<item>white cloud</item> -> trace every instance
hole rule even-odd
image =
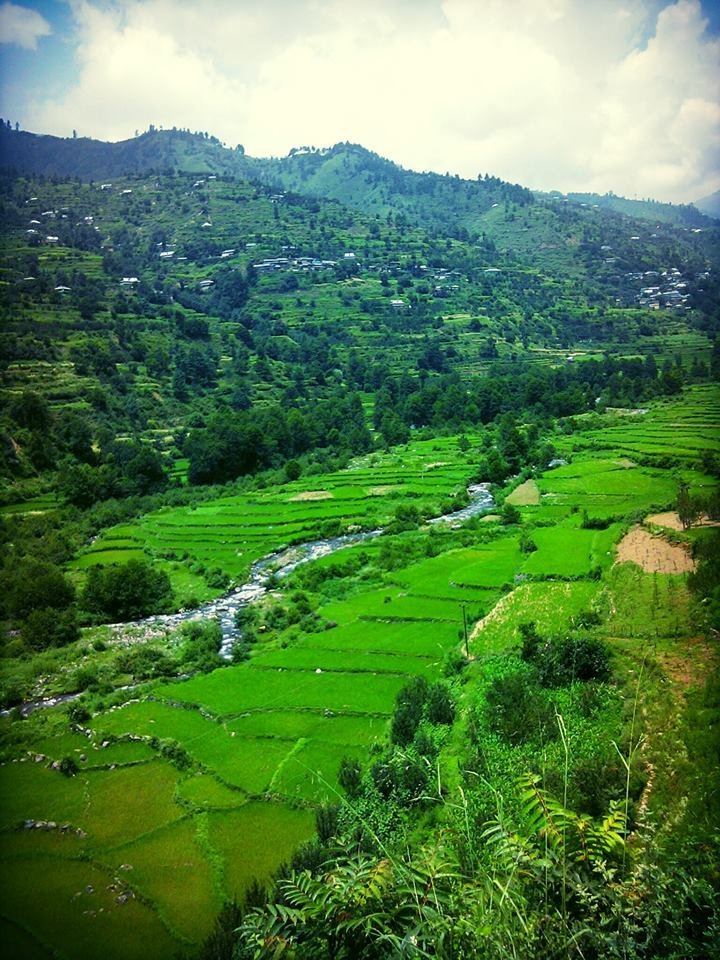
[[[59,101],[33,103],[24,113],[29,129],[66,134],[73,128],[87,134],[118,140],[151,123],[210,131],[231,144],[242,142],[253,155],[282,154],[295,145],[358,141],[408,166],[475,176],[486,171],[535,187],[597,190],[685,201],[718,189],[720,43],[706,33],[699,0],[679,0],[660,7],[660,0],[315,0],[268,0],[262,5],[234,0],[118,0],[110,5],[94,0],[71,0],[79,37],[77,81]]]
[[[50,35],[52,31],[49,24],[42,15],[35,10],[7,2],[0,5],[0,44],[14,44],[26,49],[33,50],[37,49],[37,42],[39,38]]]

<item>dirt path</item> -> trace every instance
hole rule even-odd
[[[684,546],[672,544],[661,537],[655,536],[639,526],[631,530],[618,545],[617,550],[616,563],[632,562],[638,565],[647,573],[660,573],[681,574],[694,570],[694,562],[689,552]]]
[[[704,637],[699,636],[684,640],[682,650],[674,652],[666,652],[659,654],[658,660],[663,670],[683,694],[688,688],[701,686],[717,667],[717,657]]]

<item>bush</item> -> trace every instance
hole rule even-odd
[[[80,692],[95,687],[98,682],[98,678],[97,671],[90,667],[80,667],[73,673],[69,679],[69,685],[68,689],[72,692]]]
[[[175,671],[173,664],[167,655],[163,651],[147,646],[138,646],[130,650],[124,651],[117,657],[116,666],[119,671],[129,674],[136,680],[140,681],[173,675]]]
[[[513,525],[521,523],[521,514],[518,508],[511,504],[505,503],[500,511],[501,521],[502,525]]]
[[[223,661],[219,654],[222,644],[222,633],[219,623],[215,620],[207,621],[193,621],[184,625],[181,631],[181,635],[183,639],[181,657],[182,665],[190,671],[197,671],[208,672],[222,665]]]
[[[185,748],[175,741],[158,742],[159,750],[162,757],[180,770],[188,770],[192,765],[192,758]]]
[[[445,657],[443,661],[443,676],[451,678],[460,675],[468,664],[468,660],[460,653],[456,651],[450,651]]]
[[[81,703],[73,703],[67,710],[68,719],[71,724],[82,725],[88,722],[91,717],[90,711]]]
[[[238,639],[233,644],[231,650],[231,658],[233,663],[239,663],[247,661],[250,657],[251,645],[244,640]]]
[[[61,610],[46,608],[32,611],[23,624],[21,630],[22,638],[26,645],[34,650],[42,650],[52,647],[62,647],[77,640],[80,635],[74,609]]]
[[[536,544],[527,531],[522,531],[519,541],[519,548],[522,553],[529,554],[536,551],[538,549]]]
[[[428,691],[427,698],[427,718],[431,723],[436,724],[450,725],[454,722],[455,714],[455,705],[449,688],[447,684],[442,682],[438,682],[431,685]]]
[[[606,530],[614,521],[612,517],[607,517],[603,518],[597,517],[590,517],[586,511],[583,511],[581,526],[582,529],[598,530]]]
[[[540,684],[546,687],[565,686],[577,681],[587,682],[591,681],[606,682],[611,676],[609,650],[602,641],[587,637],[568,637],[560,639],[552,639],[539,647],[534,658]]]
[[[360,791],[362,776],[362,769],[359,761],[355,759],[347,757],[343,757],[340,763],[338,775],[338,781],[343,790],[352,798],[357,797]]]
[[[319,842],[326,845],[336,834],[338,830],[339,815],[339,809],[337,804],[322,804],[316,811],[316,828]]]
[[[534,739],[547,740],[555,739],[558,734],[554,708],[543,691],[533,681],[527,674],[516,673],[495,678],[486,691],[486,720],[489,727],[511,745],[518,745]]]
[[[609,649],[602,641],[591,637],[544,638],[538,634],[534,622],[520,624],[519,629],[522,637],[521,658],[535,667],[540,684],[546,687],[565,686],[577,681],[607,681],[611,674]],[[591,610],[579,614],[575,620],[579,627],[599,623],[599,616]]]
[[[429,687],[423,677],[417,677],[409,684],[400,690],[397,695],[395,711],[392,718],[390,739],[392,743],[402,746],[408,745],[413,739],[418,726],[422,718]]]
[[[75,776],[79,771],[79,767],[74,758],[65,756],[59,763],[59,769],[62,774],[68,777]]]

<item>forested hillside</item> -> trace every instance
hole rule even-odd
[[[185,451],[183,435],[218,410],[242,422],[242,412],[260,403],[279,423],[291,407],[316,424],[298,449],[264,431],[269,451],[247,466],[226,467],[223,479],[273,462],[275,454],[297,455],[334,435],[321,404],[337,411],[336,392],[359,404],[381,390],[373,417],[387,439],[411,426],[466,422],[464,394],[450,404],[443,377],[457,386],[501,363],[530,364],[537,370],[559,360],[572,381],[569,364],[609,350],[617,357],[651,353],[657,366],[676,361],[678,349],[695,377],[707,359],[706,337],[716,334],[715,231],[688,232],[667,226],[652,236],[628,237],[622,218],[602,213],[585,240],[569,242],[545,257],[542,269],[486,236],[474,240],[443,236],[389,218],[355,213],[340,205],[229,178],[164,175],[90,184],[59,180],[5,179],[3,186],[5,388],[32,394],[59,413],[55,451],[16,430],[46,430],[47,412],[26,412],[22,395],[11,406],[4,456],[6,474],[28,478],[83,447],[73,430],[87,431],[85,462],[111,442],[108,433],[154,436],[157,447]],[[527,209],[510,202],[497,216],[497,230],[521,238]],[[357,452],[368,442],[362,430],[329,444]],[[393,402],[420,390],[426,393],[410,404]],[[444,397],[445,413],[435,411],[433,392]],[[214,478],[211,468],[194,467],[196,477]],[[491,419],[498,411],[492,403],[482,417]]]
[[[0,123],[0,167],[22,173],[78,177],[93,180],[147,173],[172,172],[225,175],[249,179],[312,196],[337,200],[364,213],[400,215],[401,221],[455,235],[457,231],[495,236],[496,218],[491,212],[507,202],[521,208],[537,204],[534,218],[527,217],[516,233],[531,231],[546,246],[556,235],[567,240],[569,222],[565,211],[558,217],[555,204],[571,204],[573,226],[589,227],[596,217],[585,215],[584,208],[608,210],[652,224],[665,223],[688,229],[714,227],[711,219],[695,207],[619,197],[615,195],[536,193],[521,185],[509,183],[488,172],[479,171],[476,179],[461,179],[458,175],[411,171],[355,143],[339,143],[331,147],[295,147],[283,158],[257,158],[247,155],[242,145],[227,147],[212,135],[175,129],[164,130],[153,127],[129,140],[113,143],[80,137],[66,138],[36,135]],[[526,244],[525,253],[533,249],[532,244]]]

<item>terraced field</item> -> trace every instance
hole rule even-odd
[[[339,796],[336,773],[344,756],[369,764],[375,742],[384,742],[397,691],[414,675],[438,679],[446,654],[463,648],[463,610],[468,619],[473,667],[519,644],[519,624],[533,619],[542,633],[566,630],[574,617],[592,610],[602,615],[602,633],[620,649],[637,638],[674,642],[688,630],[679,613],[687,598],[683,575],[649,575],[633,564],[615,564],[615,547],[634,515],[668,507],[683,476],[699,487],[712,483],[697,467],[704,445],[699,441],[678,472],[636,465],[623,441],[611,448],[614,425],[591,433],[609,445],[574,451],[572,462],[536,477],[538,496],[522,497],[523,529],[536,549],[521,549],[521,529],[496,523],[469,525],[459,546],[413,560],[336,595],[317,594],[314,607],[325,629],[312,633],[293,626],[256,645],[250,661],[175,682],[158,682],[141,698],[95,714],[85,735],[70,732],[61,712],[47,711],[24,722],[33,733],[32,750],[0,768],[4,934],[14,952],[42,957],[58,946],[64,955],[94,958],[141,956],[149,941],[157,958],[167,958],[205,936],[223,899],[243,893],[253,878],[266,879],[315,830],[314,806]],[[80,565],[131,552],[177,554],[178,570],[198,561],[240,578],[252,560],[293,539],[309,539],[330,521],[371,526],[390,516],[398,502],[436,506],[463,487],[472,475],[472,459],[451,439],[415,442],[399,452],[355,461],[347,471],[314,477],[270,491],[220,499],[189,509],[162,511],[102,537],[81,557]],[[698,423],[698,406],[718,394],[695,389],[674,404],[661,405],[646,416],[658,447],[671,450],[677,422]],[[341,555],[365,554],[373,561],[392,537],[348,548]],[[72,756],[80,770],[68,778],[47,762]],[[583,527],[583,509],[593,518],[614,518],[603,530]],[[711,423],[719,407],[709,404],[701,422]],[[29,820],[42,821],[43,827],[16,829]],[[58,907],[36,911],[38,900]],[[325,558],[316,564],[325,568],[338,559]],[[589,435],[570,438],[581,446]]]
[[[704,453],[720,454],[720,392],[716,385],[695,385],[686,390],[682,398],[668,398],[655,404],[646,411],[627,411],[617,424],[584,433],[580,441],[572,444],[576,449],[611,449],[627,457],[642,457],[652,461],[665,457],[690,463],[701,458]]]
[[[400,450],[358,458],[346,470],[309,477],[270,490],[220,498],[186,507],[161,509],[135,523],[115,527],[106,532],[77,558],[74,569],[81,571],[92,565],[115,563],[146,555],[164,562],[181,599],[188,593],[201,600],[214,594],[194,571],[217,570],[236,581],[242,581],[255,561],[287,545],[312,540],[329,530],[373,529],[388,522],[399,504],[410,501],[429,514],[439,513],[455,494],[463,492],[473,477],[477,453],[461,451],[456,438],[440,438],[413,442]]]

